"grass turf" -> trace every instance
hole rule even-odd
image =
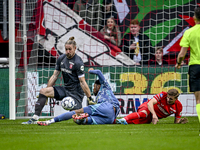
[[[134,125],[113,125],[77,125],[71,120],[61,122],[53,124],[49,126],[27,125],[21,125],[21,122],[28,120],[20,119],[14,121],[6,119],[4,120],[0,120],[0,150],[16,150],[49,149],[58,150],[62,149],[77,150],[122,150],[126,149],[141,150],[167,150],[171,149],[184,150],[195,150],[200,149],[200,145],[199,126],[197,117],[188,117],[190,123],[186,124],[173,124],[174,117],[168,117],[168,118],[160,120],[157,125],[150,124]]]

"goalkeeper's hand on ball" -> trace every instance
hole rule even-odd
[[[188,120],[185,116],[183,119],[182,117],[179,121],[180,124],[184,124],[188,123]]]
[[[95,100],[90,96],[91,97],[87,98],[89,105],[93,105],[97,104],[96,100]]]

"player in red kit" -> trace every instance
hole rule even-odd
[[[182,106],[181,102],[177,99],[179,95],[179,92],[175,89],[171,89],[167,92],[162,92],[156,95],[151,99],[139,106],[137,112],[132,113],[121,119],[117,119],[116,122],[118,124],[141,124],[150,123],[157,124],[159,118],[160,119],[165,118],[171,115],[171,114],[175,114],[175,118],[174,123],[186,123],[188,122],[187,118],[181,118]]]

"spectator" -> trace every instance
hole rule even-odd
[[[81,17],[89,24],[97,30],[99,31],[100,30],[100,26],[102,23],[102,16],[101,9],[100,5],[99,0],[77,0],[74,6],[74,11]]]
[[[121,44],[121,33],[118,27],[115,22],[114,18],[108,18],[106,26],[102,29],[101,30],[100,32],[104,35],[104,39],[108,40],[113,44],[117,46],[120,46]]]
[[[155,60],[150,60],[149,63],[151,65],[159,66],[168,65],[168,62],[163,59],[163,48],[161,47],[156,47],[155,50]]]
[[[149,39],[148,36],[147,36],[140,31],[139,21],[136,19],[132,19],[134,20],[131,20],[129,28],[130,28],[130,33],[125,35],[122,44],[122,51],[132,59],[138,64],[148,64],[148,61],[153,58],[154,51],[151,47],[151,44]]]
[[[119,20],[118,17],[116,9],[114,3],[113,5],[113,0],[105,0],[103,1],[102,10],[102,17],[103,15],[102,27],[104,27],[106,25],[107,21],[107,19],[112,17],[113,18],[115,19],[115,22],[118,26],[119,25],[118,20]]]

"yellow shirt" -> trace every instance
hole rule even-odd
[[[190,58],[189,65],[192,65],[196,64],[200,65],[200,24],[196,24],[196,25],[189,29],[185,31],[185,32],[182,39],[181,38],[180,46],[183,47],[190,47]]]

